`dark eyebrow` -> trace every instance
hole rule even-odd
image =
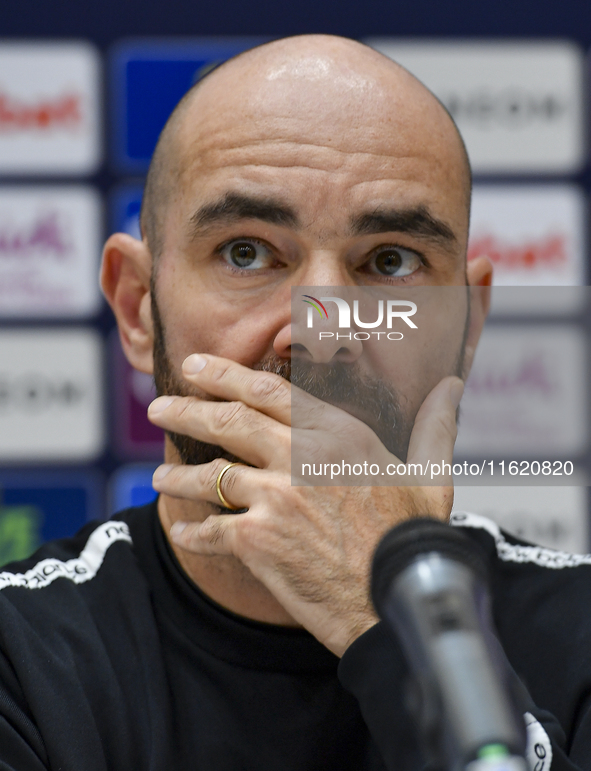
[[[191,216],[190,221],[194,235],[212,225],[232,223],[244,219],[256,219],[273,224],[292,227],[298,227],[298,219],[293,209],[286,205],[273,199],[253,197],[246,195],[234,193],[227,193],[217,201],[204,205]]]
[[[457,239],[454,233],[446,223],[432,216],[424,205],[415,208],[403,210],[378,210],[374,212],[359,215],[351,220],[350,228],[353,235],[366,235],[389,232],[399,232],[434,241],[449,249],[457,245]]]

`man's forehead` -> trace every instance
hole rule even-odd
[[[447,221],[462,242],[462,232],[467,226],[464,187],[457,164],[447,162],[429,149],[388,147],[378,150],[376,142],[370,149],[354,142],[348,147],[341,141],[338,147],[310,142],[297,130],[290,140],[241,140],[236,148],[230,136],[204,144],[194,140],[193,151],[186,156],[179,188],[184,192],[182,205],[176,208],[185,225],[188,217],[201,226],[245,219],[263,219],[299,229],[329,230],[339,236],[351,235],[355,224],[386,211],[425,208],[434,216]],[[242,198],[241,206],[236,206],[239,193]],[[383,230],[398,230],[392,226]]]

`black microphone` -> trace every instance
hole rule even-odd
[[[411,708],[417,720],[429,764],[444,769],[478,771],[523,771],[527,768],[524,758],[526,739],[525,726],[511,689],[509,668],[493,629],[487,585],[486,559],[479,546],[453,527],[433,519],[420,518],[407,521],[389,531],[380,542],[372,560],[371,595],[377,612],[400,641],[414,677],[414,696]]]

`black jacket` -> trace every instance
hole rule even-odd
[[[6,566],[0,574],[0,771],[190,771],[273,771],[310,770],[369,771],[420,769],[423,763],[415,730],[403,704],[408,671],[398,647],[379,623],[357,640],[340,661],[306,632],[249,621],[220,608],[201,593],[181,570],[160,527],[155,504],[122,512],[106,523],[91,523],[71,539],[46,544],[28,560]],[[531,695],[525,707],[532,766],[541,771],[591,767],[591,556],[579,557],[525,545],[503,533],[490,521],[473,515],[456,515],[453,522],[481,544],[491,557],[495,622],[508,659]]]

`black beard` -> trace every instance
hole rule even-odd
[[[401,407],[399,397],[392,388],[379,378],[371,380],[361,372],[356,365],[339,362],[329,365],[312,363],[302,359],[287,360],[271,355],[254,366],[255,370],[275,373],[320,400],[332,404],[362,420],[372,429],[384,446],[400,460],[405,463],[415,415],[405,415]],[[154,334],[154,377],[157,395],[192,396],[189,385],[175,375],[166,351],[165,334],[153,287],[151,297]],[[246,462],[219,446],[209,444],[181,434],[167,432],[184,465],[205,464],[222,457],[231,462]],[[454,374],[462,373],[464,349],[463,343]],[[211,401],[219,401],[214,396]]]

